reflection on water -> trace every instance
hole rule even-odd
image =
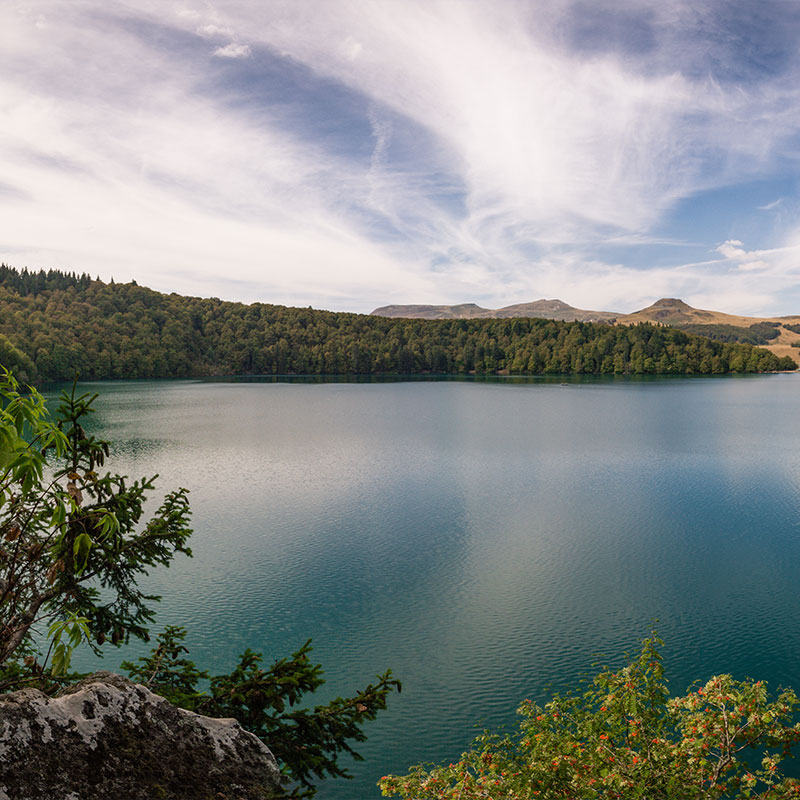
[[[188,626],[194,660],[215,672],[231,668],[237,652],[249,646],[277,659],[313,636],[316,655],[326,668],[328,696],[349,692],[390,666],[405,685],[370,731],[355,782],[330,781],[320,793],[322,800],[377,798],[376,778],[422,760],[452,759],[469,742],[477,724],[510,723],[518,701],[586,673],[597,652],[613,657],[635,647],[657,617],[675,690],[715,672],[727,671],[800,687],[796,664],[800,631],[798,524],[798,375],[740,378],[648,379],[532,379],[338,382],[318,381],[161,382],[94,384],[101,394],[93,427],[115,442],[111,465],[132,476],[158,474],[163,491],[182,485],[191,489],[195,557],[149,577],[146,588],[163,595],[158,621]],[[108,652],[106,668],[144,649],[133,646],[123,654]]]

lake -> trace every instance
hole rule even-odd
[[[133,476],[159,473],[158,488],[189,487],[193,511],[193,559],[179,558],[171,569],[154,572],[145,585],[163,596],[158,623],[185,625],[193,660],[213,672],[229,670],[244,647],[263,651],[268,661],[281,657],[313,637],[315,655],[327,672],[324,699],[356,689],[390,666],[404,684],[380,718],[367,726],[366,762],[353,765],[354,780],[322,783],[320,800],[361,800],[380,796],[374,781],[417,762],[455,759],[480,728],[513,722],[518,701],[577,680],[603,652],[616,665],[657,623],[674,692],[720,671],[800,688],[800,593],[800,374],[672,379],[523,379],[362,382],[132,382],[85,385],[102,393],[93,427],[115,443],[108,466]],[[133,646],[106,654],[106,669],[147,649]],[[98,666],[86,655],[77,657],[81,669]]]

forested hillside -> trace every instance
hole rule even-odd
[[[732,342],[741,342],[756,345],[764,345],[778,337],[781,323],[775,322],[757,322],[746,327],[723,324],[682,324],[674,326],[688,333],[695,334],[721,341]],[[785,324],[782,326],[790,330],[799,327]]]
[[[755,372],[797,368],[792,360],[749,345],[715,341],[672,328],[644,324],[629,326],[519,318],[514,319],[440,320],[398,319],[261,304],[246,305],[215,299],[165,295],[131,283],[115,284],[57,271],[30,272],[0,265],[0,361],[23,379],[33,381],[71,379],[77,370],[82,379],[212,376],[230,374],[342,374],[477,373],[554,374],[585,373],[700,373]]]

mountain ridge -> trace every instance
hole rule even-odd
[[[532,302],[514,304],[497,309],[486,309],[474,303],[466,303],[454,305],[391,305],[379,307],[372,311],[371,315],[395,318],[446,319],[507,318],[541,318],[565,321],[596,322],[627,325],[646,322],[674,327],[687,327],[708,326],[708,331],[712,332],[712,326],[729,326],[734,329],[750,329],[753,325],[778,323],[777,334],[774,339],[760,345],[769,349],[777,355],[797,357],[798,351],[795,343],[800,344],[800,331],[791,331],[784,326],[800,324],[800,315],[774,316],[770,317],[737,315],[724,312],[695,308],[679,298],[662,297],[643,309],[627,314],[604,311],[595,311],[576,308],[558,299],[540,299]]]
[[[558,299],[540,299],[532,302],[514,304],[497,309],[486,309],[474,303],[450,305],[389,305],[376,308],[370,315],[398,318],[442,319],[475,318],[509,318],[522,317],[555,319],[563,321],[608,322],[615,320],[621,315],[615,312],[593,311],[576,308]]]
[[[581,309],[570,305],[559,299],[541,299],[530,302],[513,304],[496,309],[484,308],[474,303],[466,303],[450,305],[418,304],[394,304],[379,307],[368,313],[375,316],[430,319],[459,318],[500,318],[523,317],[562,319],[566,321],[592,321],[611,320],[620,322],[639,321],[656,321],[673,318],[680,314],[688,315],[680,321],[693,322],[704,320],[734,324],[732,320],[739,324],[773,321],[779,322],[800,320],[800,315],[768,316],[748,316],[695,308],[679,298],[663,297],[643,309],[628,313]],[[565,319],[562,315],[574,315],[575,319]]]

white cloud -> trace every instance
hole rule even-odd
[[[213,53],[214,56],[228,58],[245,58],[251,56],[251,47],[246,44],[232,42],[227,45],[216,48]]]
[[[738,174],[746,173],[770,154],[770,143],[785,130],[781,125],[766,135],[761,121],[731,134],[730,120],[754,102],[739,91],[723,96],[715,83],[689,80],[676,72],[644,76],[638,67],[610,54],[580,59],[545,37],[550,17],[557,16],[558,4],[542,4],[541,19],[531,20],[526,5],[438,2],[423,3],[336,4],[309,18],[293,5],[281,5],[280,23],[259,32],[265,42],[391,106],[435,132],[460,164],[476,225],[510,226],[521,219],[530,224],[535,234],[570,240],[588,224],[636,231],[650,225],[681,196],[729,178],[728,168],[711,175],[701,155],[710,148],[726,151]],[[339,57],[335,43],[345,33],[368,43],[356,64]],[[246,4],[233,4],[244,19]]]
[[[428,203],[424,226],[408,211],[416,197],[397,176],[372,187],[370,203],[400,227],[407,221],[411,237],[449,265],[450,300],[492,297],[503,302],[577,291],[596,305],[604,299],[624,301],[633,287],[662,282],[665,294],[679,294],[700,278],[670,270],[628,270],[598,265],[596,277],[586,272],[593,242],[609,240],[609,228],[621,239],[648,240],[648,232],[679,199],[753,175],[768,166],[781,141],[799,125],[784,112],[798,97],[791,80],[749,92],[736,87],[728,92],[712,79],[686,77],[675,70],[649,71],[610,52],[578,59],[548,35],[562,20],[559,3],[539,4],[535,21],[528,17],[529,7],[517,3],[437,2],[336,5],[309,18],[291,4],[278,4],[277,23],[256,32],[263,43],[350,87],[429,130],[441,144],[442,168],[458,175],[466,192],[466,214],[459,220]],[[355,64],[337,41],[363,42]],[[233,3],[228,10],[242,24],[249,14],[246,3]],[[615,273],[624,275],[630,290],[612,293]],[[760,258],[750,258],[739,272],[755,272]],[[528,244],[536,244],[541,255],[532,259],[523,255]],[[691,13],[688,5],[676,15]]]
[[[219,36],[230,37],[233,35],[233,30],[228,27],[222,27],[216,24],[207,24],[197,28],[196,33],[205,38],[211,38]]]
[[[739,259],[749,257],[749,254],[743,248],[743,243],[738,240],[728,240],[717,247],[716,250],[728,259]]]
[[[737,269],[740,271],[745,272],[761,271],[769,268],[769,265],[766,261],[760,260],[745,262],[738,265]]]
[[[363,50],[363,44],[348,36],[344,40],[341,46],[341,50],[345,58],[350,61],[356,60]]]
[[[704,43],[684,34],[695,4],[677,2],[653,6],[655,48],[647,61],[612,49],[575,52],[562,36],[571,4],[557,0],[537,2],[458,0],[384,0],[380,3],[223,0],[184,5],[168,16],[161,0],[136,0],[119,19],[99,0],[68,4],[31,0],[24,15],[0,7],[0,45],[14,70],[0,75],[2,181],[28,202],[0,200],[0,244],[34,267],[65,266],[180,290],[192,280],[218,294],[233,277],[255,298],[307,305],[313,302],[360,310],[391,301],[451,302],[472,300],[499,305],[553,295],[583,307],[630,311],[664,295],[751,301],[767,305],[798,284],[791,239],[783,248],[750,252],[735,238],[717,246],[721,258],[707,263],[639,270],[598,258],[596,244],[689,246],[658,234],[658,224],[678,200],[769,170],[790,135],[800,132],[794,73],[754,85],[725,87],[701,71],[678,68],[700,58]],[[305,83],[324,81],[362,114],[361,137],[348,149],[325,133],[338,123],[326,105],[302,130],[294,127],[297,98],[242,107],[214,88],[221,62],[209,66],[208,49],[231,62],[259,53],[283,54]],[[180,28],[180,47],[171,48],[137,32],[137,23]],[[405,146],[410,153],[401,164],[392,155]],[[235,82],[235,62],[223,66]]]
[[[728,260],[738,262],[735,268],[738,272],[761,272],[770,269],[771,261],[763,258],[772,259],[777,255],[782,255],[786,250],[775,250],[747,251],[740,240],[728,240],[715,249]]]
[[[5,122],[0,131],[0,153],[5,153],[3,182],[31,199],[0,195],[0,249],[14,264],[83,270],[120,280],[131,279],[166,290],[201,291],[234,299],[354,307],[367,310],[402,285],[422,296],[432,289],[421,268],[407,259],[400,260],[359,233],[335,210],[334,196],[352,185],[354,193],[365,193],[345,162],[338,163],[313,145],[296,143],[291,135],[267,124],[255,125],[242,116],[228,114],[212,100],[191,94],[192,72],[172,71],[141,43],[110,41],[92,51],[90,68],[98,77],[85,91],[102,100],[89,103],[79,95],[51,96],[46,85],[23,91],[0,75],[0,108]],[[66,25],[61,34],[67,38],[81,35]],[[69,84],[80,65],[66,66]],[[109,69],[121,59],[126,69]]]

